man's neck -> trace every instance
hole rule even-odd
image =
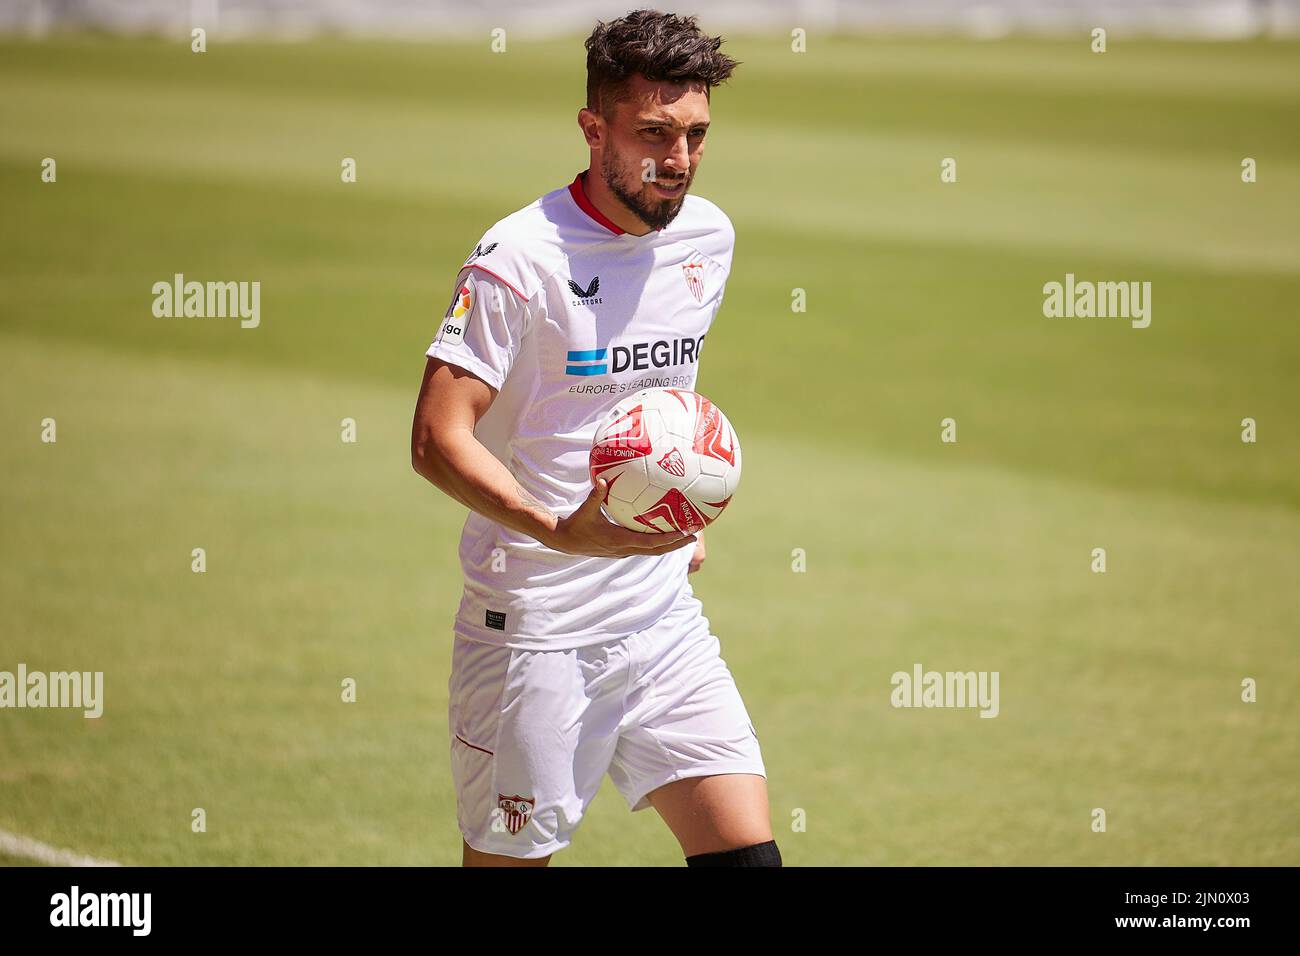
[[[637,236],[643,236],[653,231],[649,226],[627,208],[609,188],[602,177],[593,172],[595,162],[582,177],[583,189],[588,199],[599,212],[625,232]]]

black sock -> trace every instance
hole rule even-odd
[[[765,842],[726,851],[694,855],[686,858],[687,867],[755,867],[782,866],[781,856],[775,840]]]

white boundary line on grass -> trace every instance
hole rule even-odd
[[[122,865],[113,861],[103,860],[79,854],[69,850],[60,849],[20,835],[0,829],[0,854],[34,860],[47,866],[82,867],[116,867]]]

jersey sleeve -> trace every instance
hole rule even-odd
[[[501,389],[519,351],[527,328],[528,310],[523,297],[507,283],[482,269],[466,265],[457,276],[452,297],[436,336],[426,354],[467,370],[497,390]]]
[[[730,273],[733,259],[736,233],[731,220],[722,211],[718,210],[723,226],[721,230],[721,247],[718,257],[719,261],[723,266],[728,277]]]

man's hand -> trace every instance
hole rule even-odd
[[[624,557],[636,555],[658,555],[697,543],[696,535],[676,532],[646,533],[633,531],[611,522],[600,510],[609,484],[602,478],[598,478],[589,496],[577,510],[567,517],[558,519],[554,530],[541,542],[551,548],[568,554],[607,557]]]
[[[706,554],[703,532],[702,531],[697,534],[697,541],[691,561],[688,568],[688,574],[698,571],[704,562]]]

